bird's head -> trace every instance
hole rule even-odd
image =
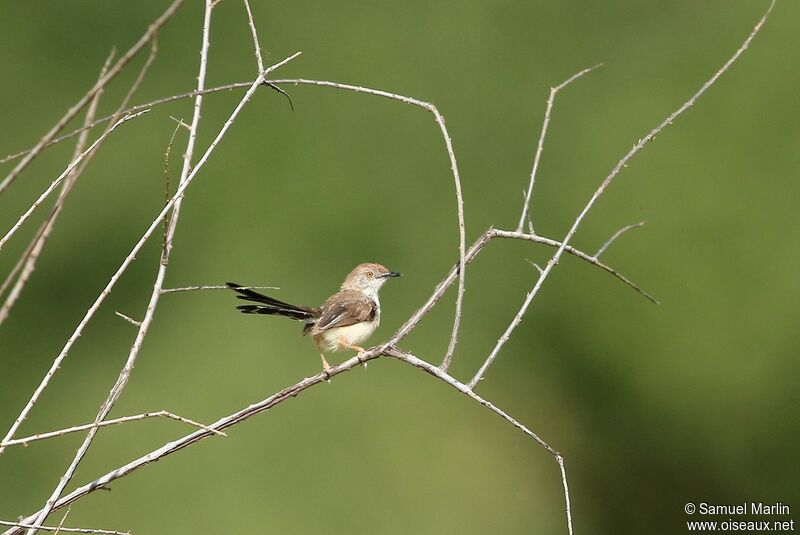
[[[369,294],[376,293],[389,278],[401,276],[401,273],[391,271],[382,265],[375,263],[364,263],[357,266],[349,273],[341,287],[342,290],[357,290]]]

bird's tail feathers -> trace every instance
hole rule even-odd
[[[243,287],[235,283],[227,282],[226,285],[238,293],[237,298],[248,301],[259,303],[259,305],[240,305],[236,308],[244,313],[253,314],[279,315],[298,320],[306,320],[313,319],[317,315],[314,309],[289,304]]]

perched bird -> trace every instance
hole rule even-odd
[[[399,272],[390,271],[379,263],[364,263],[355,267],[347,276],[341,286],[341,290],[330,297],[319,307],[307,307],[292,305],[278,300],[230,282],[225,284],[238,293],[238,298],[260,304],[238,305],[237,309],[246,314],[280,315],[304,322],[302,335],[311,334],[319,350],[324,369],[329,370],[330,366],[324,356],[325,351],[338,351],[344,349],[352,349],[362,353],[366,350],[360,346],[376,329],[380,321],[380,304],[377,292],[389,278],[402,276]]]

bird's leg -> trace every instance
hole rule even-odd
[[[340,335],[338,338],[337,342],[339,346],[344,348],[356,350],[359,353],[363,353],[367,350],[360,346],[349,344],[344,337]]]
[[[327,376],[327,381],[330,382],[330,374],[328,373],[331,367],[325,358],[320,336],[315,336],[314,340],[316,344],[322,361],[323,369]]]
[[[320,356],[322,361],[323,367],[325,371],[329,371],[331,368],[331,367],[324,357],[324,353],[322,352],[320,352]]]
[[[367,350],[360,346],[349,344],[343,336],[339,336],[337,342],[339,346],[344,348],[356,350],[358,353],[357,355],[360,360],[360,355],[367,351]],[[367,361],[361,362],[366,369],[367,366]]]

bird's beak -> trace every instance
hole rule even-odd
[[[392,271],[390,272],[388,272],[381,275],[382,278],[397,277],[401,277],[402,275],[401,273]]]

